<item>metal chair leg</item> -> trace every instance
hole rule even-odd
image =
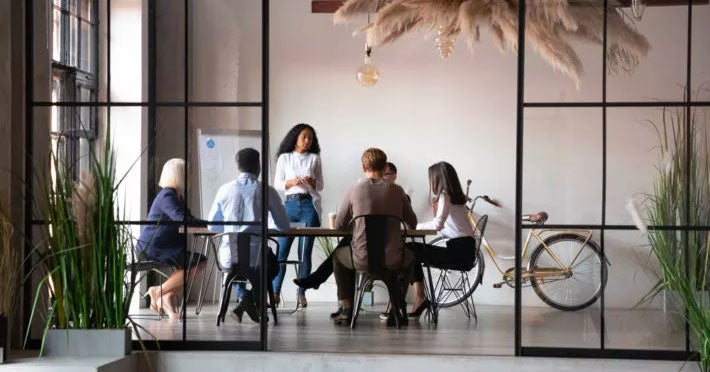
[[[220,323],[224,321],[224,317],[229,303],[230,298],[231,286],[232,280],[227,276],[224,281],[221,299],[220,300],[220,309],[217,318],[217,327]]]
[[[437,297],[435,292],[433,288],[431,288],[431,302],[432,322],[433,324],[437,324],[438,320],[438,314]],[[427,266],[427,275],[430,283],[433,283],[432,278],[431,271],[429,266]]]
[[[207,290],[207,283],[209,283],[212,277],[214,269],[216,266],[216,257],[212,261],[212,265],[209,265],[210,259],[208,258],[201,276],[201,281],[199,290],[197,303],[195,311],[196,315],[199,315],[202,309],[205,295]],[[202,253],[204,256],[208,257],[209,247],[210,241],[208,238],[204,238],[204,241]],[[209,269],[209,273],[205,272]]]
[[[402,325],[402,319],[406,319],[406,309],[403,308],[403,297],[401,291],[401,287],[399,282],[397,278],[393,279],[395,280],[390,279],[385,282],[386,284],[392,305],[390,312],[390,316],[393,316],[397,329],[401,329]]]
[[[267,288],[269,299],[269,305],[271,309],[273,318],[274,318],[274,325],[278,324],[276,305],[274,300],[274,296],[273,285],[271,281],[268,282]]]
[[[352,329],[354,329],[356,324],[357,319],[364,294],[364,288],[367,281],[364,274],[356,272],[356,287],[353,306],[352,311],[352,317],[350,327]]]

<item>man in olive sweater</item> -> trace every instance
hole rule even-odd
[[[346,195],[343,201],[335,223],[335,228],[339,230],[347,230],[352,217],[371,214],[395,216],[404,221],[408,228],[412,229],[416,227],[417,219],[403,190],[400,186],[383,179],[383,172],[386,166],[387,160],[386,154],[381,150],[376,148],[370,148],[364,151],[361,160],[366,179],[352,186]],[[353,227],[353,235],[351,246],[338,247],[333,254],[333,263],[334,273],[338,290],[338,297],[342,302],[343,311],[334,319],[336,323],[348,322],[352,315],[351,300],[354,295],[354,269],[367,269],[367,243],[365,233],[365,219],[357,219]],[[400,237],[399,226],[394,226],[387,232],[390,234],[384,254],[385,266],[390,269],[400,271],[408,284],[414,262],[414,255],[409,251],[404,249]]]

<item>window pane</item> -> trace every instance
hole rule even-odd
[[[57,154],[58,144],[58,138],[56,135],[52,135],[51,138],[51,150],[53,154]],[[50,161],[50,172],[52,184],[56,181],[56,172],[55,165],[53,161]]]
[[[64,95],[64,85],[61,76],[54,75],[52,79],[52,85],[51,98],[52,102],[60,102],[65,100]]]
[[[145,53],[145,45],[141,28],[135,26],[141,23],[143,18],[147,16],[142,8],[140,2],[134,2],[130,5],[113,1],[111,11],[112,16],[122,21],[111,21],[110,63],[112,75],[110,96],[112,101],[119,102],[137,102],[143,100],[143,87],[148,75],[142,73]],[[173,69],[173,77],[184,76],[184,70]],[[174,62],[178,62],[177,58],[183,58],[183,55],[178,56],[166,50],[171,58],[176,58]],[[174,86],[176,90],[183,91],[185,87]],[[156,86],[159,92],[163,90],[162,84]],[[159,38],[158,44],[163,44],[163,38]],[[158,59],[163,58],[158,55]]]
[[[91,90],[83,86],[79,86],[78,89],[79,94],[78,95],[79,101],[84,102],[92,101],[91,100]]]
[[[68,64],[71,66],[78,67],[78,50],[79,52],[78,38],[79,30],[78,19],[74,17],[69,17],[70,23],[70,38],[69,55],[69,59]]]
[[[57,106],[52,106],[51,109],[50,128],[51,132],[59,132],[61,127],[60,126],[60,116],[62,112],[62,108]],[[53,76],[51,98],[52,102],[56,102],[61,101],[62,93],[62,80],[57,76]]]
[[[82,106],[79,110],[78,114],[79,118],[78,117],[79,121],[77,124],[77,129],[80,130],[91,130],[92,127],[90,117],[91,119],[91,107]]]
[[[84,138],[79,138],[79,159],[78,163],[79,167],[79,175],[83,171],[89,171],[90,163],[90,158],[91,160],[90,153],[91,143],[88,139]]]
[[[59,120],[62,110],[61,108],[56,106],[52,106],[51,113],[51,132],[59,132],[60,130],[60,120]]]
[[[206,2],[195,2],[190,11],[191,26],[189,29],[192,39],[201,41],[189,45],[190,66],[189,93],[191,101],[260,101],[262,96],[261,87],[262,44],[261,35],[261,5],[256,1]],[[229,32],[234,37],[220,37],[224,30],[213,20],[222,19],[224,14],[233,14],[235,18],[229,27]]]
[[[171,1],[156,1],[156,14],[162,14],[156,18],[157,42],[155,46],[156,60],[156,76],[154,81],[157,101],[186,101],[184,86],[185,70],[185,43],[181,37],[171,37],[161,36],[165,33],[171,33],[175,35],[184,35],[185,16],[183,7],[176,7]],[[112,60],[116,53],[112,41]],[[195,56],[195,51],[191,51],[191,55]],[[112,23],[113,31],[116,23]],[[115,84],[112,81],[112,90]],[[112,32],[112,37],[116,33]]]
[[[53,14],[53,24],[52,47],[52,59],[58,62],[61,61],[61,40],[62,36],[61,27],[61,11],[55,8]]]
[[[129,107],[111,107],[111,138],[115,159],[117,179],[123,179],[117,190],[117,197],[121,204],[120,219],[129,220],[140,220],[146,218],[148,207],[145,194],[147,182],[147,168],[149,160],[146,149],[148,128],[142,124],[142,107],[133,106]],[[134,233],[140,233],[140,226],[134,226]],[[179,130],[177,127],[172,130]]]
[[[708,48],[708,40],[706,35],[708,30],[710,30],[710,6],[694,6],[692,10],[692,24],[693,30],[692,41],[692,53],[691,81],[692,99],[699,101],[709,101],[710,99],[710,69],[710,48]]]
[[[687,31],[688,20],[687,15],[687,7],[679,6],[652,7],[648,5],[641,20],[636,22],[637,30],[648,39],[650,46],[647,56],[640,59],[638,65],[628,73],[622,72],[615,74],[610,74],[607,81],[607,95],[609,101],[683,100],[683,89],[686,79]],[[666,26],[673,23],[673,27]]]
[[[68,108],[56,106],[52,106],[50,112],[50,131],[58,133],[66,129],[66,118],[65,116]],[[52,85],[51,98],[52,102],[60,102],[67,101],[64,82],[61,75],[54,75],[52,79]]]
[[[92,28],[90,24],[82,21],[81,24],[81,37],[80,64],[79,68],[85,71],[93,72],[91,64],[92,48],[92,44],[93,40],[92,35]]]
[[[95,108],[87,106],[83,106],[78,108],[77,117],[77,121],[76,125],[78,130],[82,130],[89,131],[96,127],[93,119],[92,121],[92,112],[95,112]],[[80,86],[78,89],[78,99],[82,102],[88,102],[95,101],[95,99],[92,99],[92,95],[91,90]]]
[[[582,108],[562,109],[532,108],[525,111],[523,190],[525,194],[523,201],[524,213],[534,213],[538,211],[546,211],[549,215],[549,223],[558,224],[597,224],[601,222],[601,210],[600,206],[602,191],[602,165],[600,160],[602,156],[602,110],[595,108]],[[541,145],[555,142],[555,146]]]
[[[673,293],[665,290],[657,293],[653,290],[660,280],[659,275],[662,271],[656,256],[652,253],[648,238],[638,230],[630,231],[607,231],[605,238],[605,254],[612,264],[608,268],[608,283],[605,294],[606,346],[615,349],[683,350],[685,346],[685,330],[682,305],[677,302]],[[665,237],[675,236],[676,232],[667,230],[660,233]]]
[[[60,168],[54,170],[59,171],[66,169],[67,164],[70,164],[67,158],[68,153],[67,138],[60,134],[57,138],[57,142],[55,151],[54,155],[59,159],[58,163]]]

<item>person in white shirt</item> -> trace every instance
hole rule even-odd
[[[444,238],[449,239],[445,247],[419,243],[408,243],[406,247],[413,251],[420,263],[430,265],[460,264],[462,267],[473,266],[475,255],[475,245],[474,232],[466,214],[466,196],[463,191],[455,169],[451,164],[442,161],[429,167],[428,172],[429,177],[431,201],[434,213],[433,220],[417,224],[417,230],[437,230]],[[425,294],[423,283],[424,276],[421,265],[416,265],[412,282],[415,290],[415,297],[413,305],[413,311],[409,313],[410,317],[418,318],[424,310],[431,305]]]
[[[235,221],[250,222],[262,222],[261,194],[262,186],[258,179],[261,170],[259,152],[252,148],[245,148],[236,153],[236,160],[239,172],[236,179],[221,186],[218,190],[209,213],[209,222]],[[260,296],[254,296],[253,291],[246,290],[244,284],[238,283],[236,293],[240,304],[232,311],[240,323],[245,310],[253,321],[258,322],[259,318],[257,309],[262,303]],[[288,217],[277,192],[273,187],[267,186],[269,216],[274,225],[269,227],[285,232],[289,227]],[[250,260],[250,281],[256,293],[260,293],[260,277],[259,270],[262,264],[258,258],[261,247],[261,239],[256,237],[251,239]],[[262,226],[256,225],[209,225],[209,230],[217,233],[244,232],[260,235]],[[223,239],[220,247],[218,260],[222,266],[227,267],[233,264],[232,251],[228,239]],[[269,278],[274,278],[278,269],[277,260],[271,250],[267,250],[265,264]]]
[[[322,214],[320,192],[324,187],[319,142],[314,128],[307,124],[296,124],[285,136],[279,147],[275,172],[274,187],[286,194],[285,208],[290,222],[299,222],[304,223],[306,227],[320,227]],[[314,237],[299,237],[298,257],[301,263],[298,277],[306,277],[311,271],[311,258],[314,241]],[[287,261],[294,238],[279,238],[278,261]],[[280,293],[286,270],[285,265],[280,265],[279,271],[273,282],[276,303],[280,303]],[[305,289],[300,288],[298,302],[303,307],[307,306],[305,294]]]

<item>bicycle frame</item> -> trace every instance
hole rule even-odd
[[[546,251],[557,265],[557,267],[534,268],[528,267],[522,271],[522,280],[525,281],[533,277],[540,279],[547,277],[569,276],[571,272],[571,268],[578,258],[584,246],[591,238],[592,234],[592,230],[552,229],[539,229],[531,228],[528,232],[522,248],[521,257],[523,261],[527,258],[528,248],[533,237],[544,247]],[[561,259],[551,250],[545,242],[546,239],[542,236],[547,233],[574,233],[585,237],[585,241],[579,244],[580,249],[576,253],[569,265],[563,264]],[[497,270],[501,273],[504,281],[508,282],[513,280],[515,271],[512,267],[505,270],[502,269],[498,262],[497,258],[506,259],[501,257],[495,249],[482,236],[481,245],[485,249]],[[474,203],[467,212],[467,216],[475,231],[479,231],[476,219],[473,214]]]

